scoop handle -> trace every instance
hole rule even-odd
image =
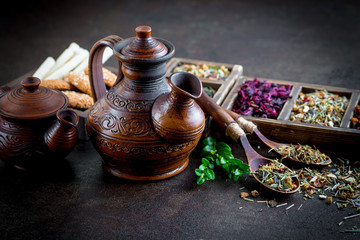
[[[230,110],[226,109],[225,109],[229,114],[232,118],[234,118],[237,123],[247,132],[251,134],[253,133],[264,143],[269,147],[271,148],[275,148],[279,145],[281,145],[280,143],[276,142],[273,141],[267,138],[262,134],[254,123],[248,120],[247,120],[240,115]]]
[[[225,129],[230,124],[235,122],[234,120],[222,107],[215,103],[215,102],[212,98],[208,96],[204,89],[201,95],[196,101],[200,106],[203,110],[205,112],[212,116],[216,123],[221,127]]]
[[[257,153],[252,147],[247,138],[245,133],[240,126],[234,119],[228,111],[215,103],[213,99],[208,96],[204,90],[200,98],[196,100],[197,102],[205,112],[212,116],[216,123],[221,127],[225,129],[225,133],[231,137],[236,143],[240,141],[243,147],[249,163],[250,164],[253,159],[258,158],[262,158],[262,156]]]
[[[216,123],[225,130],[226,135],[231,137],[235,142],[239,141],[240,137],[245,135],[245,133],[229,114],[222,107],[215,103],[215,102],[212,98],[208,96],[206,92],[203,89],[201,96],[195,100],[202,109],[205,112],[211,116],[212,116]]]
[[[102,69],[103,65],[102,63],[103,53],[106,47],[113,49],[115,45],[119,42],[123,40],[122,38],[116,35],[111,35],[102,39],[101,39],[94,44],[90,52],[89,59],[89,75],[90,83],[94,100],[96,101],[103,97],[106,93],[106,87],[103,78],[103,74]],[[118,71],[118,75],[115,84],[123,78],[123,74],[121,70],[121,62],[119,61]]]

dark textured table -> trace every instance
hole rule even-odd
[[[180,57],[244,65],[244,75],[360,89],[360,15],[360,5],[358,1],[184,1],[132,1],[29,1],[24,3],[10,2],[8,7],[2,7],[0,26],[2,34],[0,40],[0,63],[1,69],[0,86],[35,69],[49,56],[57,57],[71,42],[76,42],[81,46],[88,49],[99,39],[111,34],[116,34],[125,38],[135,36],[134,28],[139,25],[150,25],[153,30],[152,35],[170,40],[176,47],[175,57]],[[275,199],[280,203],[294,204],[293,208],[268,208],[265,204],[243,201],[239,196],[241,192],[260,188],[251,178],[242,178],[237,184],[219,175],[216,180],[197,186],[194,170],[200,163],[200,152],[198,147],[191,156],[190,163],[184,172],[172,178],[157,182],[130,182],[113,177],[102,170],[100,157],[89,142],[79,142],[75,150],[62,162],[31,172],[22,172],[0,162],[0,239],[340,239],[359,239],[359,233],[340,233],[341,230],[348,229],[355,225],[360,226],[360,218],[355,218],[337,226],[343,217],[356,212],[353,208],[338,210],[334,204],[329,206],[319,199],[304,200],[302,195],[297,193],[290,196],[278,196],[263,192],[258,201]],[[232,145],[236,157],[245,159],[242,149],[228,139],[223,139]],[[261,148],[260,153],[267,152]]]

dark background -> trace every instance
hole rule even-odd
[[[360,90],[360,1],[281,1],[277,0],[221,1],[130,1],[12,1],[1,8],[0,23],[0,86],[36,69],[49,56],[57,57],[72,41],[89,50],[97,40],[113,33],[124,38],[134,37],[137,25],[150,25],[153,30],[152,35],[169,40],[174,43],[176,50],[175,56],[180,57],[244,65],[244,75],[301,82],[323,84]],[[188,168],[182,173],[170,179],[158,182],[137,183],[116,179],[102,171],[100,158],[89,142],[80,142],[74,151],[60,164],[48,169],[28,173],[20,172],[8,167],[0,160],[0,239],[340,239],[359,239],[359,234],[344,234],[339,231],[360,225],[359,218],[350,220],[338,226],[344,216],[355,213],[355,209],[338,210],[335,205],[328,206],[320,199],[304,200],[301,194],[295,194],[287,197],[264,194],[258,200],[275,199],[281,203],[295,204],[288,212],[283,208],[268,208],[263,204],[241,200],[239,196],[240,192],[259,188],[249,178],[242,178],[238,184],[219,176],[213,181],[197,187],[194,170],[199,164],[199,148],[192,154]],[[235,156],[244,159],[243,149],[232,143]]]
[[[10,2],[10,7],[2,7],[0,57],[1,74],[0,81],[4,84],[38,67],[49,56],[57,57],[72,41],[89,50],[97,40],[111,34],[115,34],[124,38],[133,37],[135,33],[134,29],[139,25],[150,25],[153,30],[153,36],[164,38],[173,42],[176,47],[175,56],[243,65],[245,75],[294,81],[314,83],[360,89],[360,67],[360,30],[359,1],[281,1],[277,0],[261,1],[257,0],[247,1],[233,1],[229,0],[215,1],[140,1],[136,0],[126,1],[40,1]]]

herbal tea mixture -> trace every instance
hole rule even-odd
[[[254,173],[259,180],[263,183],[264,183],[269,187],[278,190],[288,192],[293,190],[296,189],[297,185],[293,182],[292,178],[297,176],[294,172],[293,172],[283,164],[276,160],[273,160],[273,161],[265,165],[263,165],[256,171]]]
[[[276,119],[278,116],[283,106],[289,97],[292,88],[291,85],[279,85],[276,83],[270,83],[265,80],[264,81],[256,79],[245,81],[240,88],[238,92],[238,95],[233,106],[232,111],[242,115],[249,116],[264,118],[269,118]]]
[[[353,116],[350,121],[351,123],[350,127],[353,128],[360,130],[360,105],[359,105],[355,106],[355,107],[353,111]]]
[[[199,78],[203,78],[211,80],[224,80],[229,76],[230,72],[230,71],[227,67],[223,66],[217,67],[219,66],[215,66],[204,64],[199,65],[195,64],[189,64],[179,63],[179,65],[172,71],[175,72],[186,72],[191,73],[198,77]]]
[[[300,182],[300,188],[298,193],[303,194],[304,199],[312,199],[316,195],[328,204],[336,204],[337,208],[341,209],[350,206],[356,208],[360,213],[360,161],[356,161],[352,163],[346,159],[337,158],[330,164],[321,168],[317,167],[305,166],[301,168],[292,168],[291,170],[275,159],[270,163],[262,166],[254,173],[258,179],[272,188],[284,191],[290,191],[296,188],[296,184],[292,181],[292,177],[297,176]],[[212,137],[203,139],[202,162],[199,168],[195,169],[195,173],[198,177],[197,184],[202,184],[207,180],[214,180],[216,176],[214,172],[216,168],[223,171],[231,179],[236,181],[244,174],[249,172],[249,165],[234,157],[230,146],[223,142],[218,142]],[[247,201],[255,201],[249,198],[250,194],[242,191],[241,198]],[[251,190],[251,195],[254,199],[260,195],[256,190]],[[256,201],[259,202],[265,202],[271,205],[269,201]],[[276,207],[287,205],[285,204],[276,205]]]
[[[214,88],[210,87],[203,87],[204,91],[206,92],[209,97],[213,98],[216,92]]]
[[[306,167],[301,169],[294,170],[298,176],[301,183],[300,191],[308,198],[312,198],[312,195],[316,193],[319,194],[319,198],[327,199],[329,204],[333,202],[333,197],[337,198],[336,204],[339,209],[349,206],[356,207],[359,212],[360,210],[360,161],[354,162],[354,166],[351,165],[349,160],[345,160],[338,158],[334,163],[326,167],[319,169],[314,169]]]
[[[339,96],[338,94],[330,93],[326,90],[317,90],[311,93],[306,93],[301,92],[297,100],[292,109],[290,120],[293,121],[315,124],[332,127],[339,127],[341,123],[344,114],[349,103],[349,101],[346,96]]]
[[[288,144],[284,144],[277,146],[277,148],[274,148],[270,150],[270,151],[274,150],[283,156],[281,157],[280,161],[281,161],[286,158],[291,158],[297,161],[302,162],[308,164],[322,164],[326,163],[330,161],[330,159],[326,154],[322,153],[317,149],[307,145],[303,145],[297,144],[298,145]]]

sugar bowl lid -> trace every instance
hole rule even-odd
[[[66,96],[59,91],[40,86],[41,82],[39,78],[33,77],[27,77],[17,86],[13,89],[8,92],[7,94],[0,98],[0,115],[5,117],[17,119],[40,119],[53,116],[60,109],[68,107],[68,100]]]

